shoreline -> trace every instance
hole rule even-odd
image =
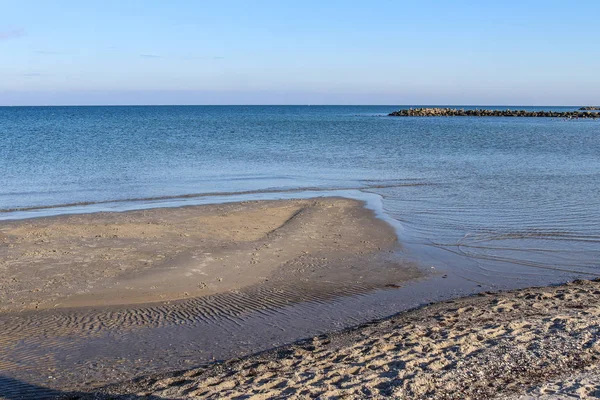
[[[245,357],[218,362],[204,367],[146,377],[105,387],[93,393],[79,393],[81,399],[130,399],[147,396],[163,396],[169,398],[229,398],[242,395],[272,398],[283,395],[290,398],[316,397],[325,398],[368,398],[492,399],[553,399],[568,395],[580,398],[595,398],[600,392],[600,329],[597,324],[600,313],[600,278],[593,281],[580,280],[556,286],[536,287],[496,293],[484,293],[432,304],[337,332],[331,332]]]
[[[422,268],[400,259],[396,252],[399,247],[395,230],[364,202],[345,198],[332,197],[316,199],[257,201],[107,213],[77,214],[3,222],[0,226],[0,269],[0,323],[4,331],[0,344],[0,391],[17,390],[22,383],[53,389],[71,390],[97,387],[151,373],[196,365],[211,360],[212,354],[230,357],[268,348],[270,344],[297,340],[322,325],[331,329],[339,324],[349,325],[363,312],[368,314],[371,310],[347,309],[345,300],[400,287],[425,276]],[[322,321],[310,319],[318,307]],[[187,344],[183,337],[190,337],[193,343]]]
[[[93,214],[105,212],[116,213],[163,208],[173,208],[197,206],[205,206],[255,201],[270,201],[301,200],[338,197],[365,202],[370,209],[375,198],[380,199],[382,196],[363,190],[402,187],[427,186],[437,185],[435,183],[418,180],[407,180],[402,182],[382,184],[373,184],[356,187],[337,188],[333,187],[303,187],[287,189],[262,189],[243,191],[226,192],[194,193],[121,199],[115,199],[96,201],[88,201],[60,204],[32,206],[0,209],[0,222],[21,221],[33,219],[73,215]]]
[[[80,307],[137,304],[176,300],[225,292],[264,282],[284,265],[298,258],[310,258],[312,253],[330,256],[315,264],[332,271],[341,267],[339,262],[363,255],[388,252],[398,245],[395,229],[361,201],[338,197],[316,199],[257,201],[116,212],[64,215],[23,220],[4,221],[0,227],[0,241],[5,245],[0,251],[4,273],[0,278],[0,312]],[[352,281],[360,275],[349,272],[346,278]],[[279,280],[289,280],[293,275],[287,275]]]
[[[380,216],[381,210],[368,202],[337,197],[256,201],[106,213],[76,214],[3,222],[0,226],[4,270],[11,272],[0,276],[0,324],[5,328],[0,343],[0,392],[57,398],[122,399],[158,396],[162,398],[223,398],[252,393],[264,398],[320,396],[324,398],[458,398],[484,399],[553,390],[594,390],[594,368],[600,364],[600,327],[600,281],[579,281],[569,284],[476,295],[424,305],[383,318],[362,318],[367,323],[351,324],[367,294],[412,285],[431,276],[419,266],[398,260],[397,230]],[[332,304],[339,300],[346,303],[330,312],[348,309],[347,316],[322,325],[327,327],[311,339],[316,326],[305,317],[316,310],[310,304]],[[39,287],[48,278],[44,275],[65,277],[66,285]],[[368,307],[376,307],[385,297],[370,300]],[[6,302],[7,292],[19,297]],[[556,383],[565,376],[570,385]],[[102,270],[102,276],[86,274]]]

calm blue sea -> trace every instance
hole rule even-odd
[[[387,113],[403,107],[383,106],[151,106],[139,107],[0,107],[0,219],[99,209],[98,201],[114,210],[134,204],[141,206],[171,204],[177,199],[219,201],[228,198],[276,198],[284,196],[302,196],[304,191],[320,194],[373,193],[382,196],[384,213],[401,223],[400,238],[405,256],[452,274],[455,279],[503,287],[564,281],[576,276],[592,278],[600,275],[600,121],[522,118],[387,118]],[[81,203],[76,208],[47,207]],[[572,111],[576,107],[553,108]]]

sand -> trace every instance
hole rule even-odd
[[[287,342],[304,337],[287,327],[279,327],[273,317],[276,310],[294,310],[294,305],[326,304],[340,297],[359,295],[377,289],[391,290],[423,275],[420,269],[399,259],[395,253],[399,246],[394,230],[358,201],[339,198],[322,198],[309,200],[250,202],[114,213],[63,216],[0,223],[0,391],[15,394],[41,387],[65,391],[89,389],[151,373],[196,365],[213,359],[213,354],[231,357],[269,348],[284,334]],[[182,343],[182,337],[193,338],[190,344]],[[294,321],[304,324],[301,313]]]
[[[168,375],[150,377],[108,388],[90,398],[103,398],[108,395],[124,398],[198,398],[209,399],[242,398],[262,399],[283,398],[355,399],[366,398],[429,399],[472,399],[507,398],[514,399],[597,398],[600,392],[599,366],[600,360],[600,281],[579,281],[562,286],[534,288],[496,294],[487,294],[436,304],[339,333],[324,335],[252,356]]]
[[[503,397],[502,400],[549,400],[572,399],[595,399],[600,398],[600,368],[597,364],[589,367],[590,371],[563,377],[559,379],[554,379],[534,387],[528,388],[525,394],[520,394],[511,396]]]
[[[7,398],[38,398],[42,397],[152,399],[199,398],[291,398],[508,399],[598,397],[600,380],[600,281],[579,281],[562,286],[527,289],[495,294],[489,293],[428,306],[341,332],[326,334],[260,353],[172,373],[151,375],[128,381],[140,371],[152,370],[153,356],[170,352],[151,336],[187,322],[212,325],[271,308],[304,301],[329,301],[338,296],[403,285],[424,275],[419,268],[391,256],[399,245],[393,230],[356,201],[337,198],[259,202],[54,217],[0,224],[0,391]],[[128,345],[149,353],[139,366],[120,354]],[[138,335],[152,342],[124,342],[124,347],[111,349],[116,340]],[[101,349],[104,342],[107,351],[96,361],[89,349]],[[104,378],[126,381],[102,388]]]
[[[0,312],[55,308],[138,304],[181,299],[225,292],[265,282],[277,271],[280,280],[291,281],[335,280],[340,281],[371,281],[375,286],[407,280],[400,269],[376,277],[365,275],[365,270],[349,267],[348,259],[391,250],[396,246],[396,237],[391,227],[376,218],[357,201],[336,198],[330,199],[241,203],[126,212],[63,216],[1,223],[0,228]]]

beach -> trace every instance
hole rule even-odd
[[[394,230],[382,221],[376,219],[355,200],[335,199],[259,202],[137,211],[122,213],[104,213],[68,216],[3,223],[0,233],[3,246],[1,252],[3,274],[0,279],[0,312],[94,306],[138,304],[182,299],[225,292],[266,282],[272,279],[289,282],[335,281],[341,284],[360,283],[374,287],[402,281],[413,275],[402,270],[386,270],[374,277],[348,265],[347,261],[367,254],[388,251],[396,245]]]
[[[252,329],[263,349],[270,345],[261,335],[268,335],[275,320],[267,313],[298,303],[326,303],[338,297],[355,295],[383,288],[393,289],[425,275],[416,265],[400,262],[391,253],[398,245],[394,229],[357,201],[338,197],[305,200],[253,202],[108,213],[73,215],[3,222],[0,232],[2,244],[0,322],[3,326],[0,350],[0,369],[5,376],[54,388],[69,389],[98,386],[150,372],[181,367],[180,358],[192,364],[210,360],[210,351],[247,352],[257,348],[247,343],[244,351],[234,342],[229,346],[222,344],[223,331],[232,338],[231,323],[237,330]],[[166,330],[194,325],[201,336],[188,346],[179,343],[185,332],[173,331],[173,338],[163,339]],[[180,352],[198,348],[198,356],[174,352],[173,339],[180,344]],[[258,328],[251,328],[248,315],[260,315]],[[6,383],[2,390],[8,390],[17,383]],[[136,350],[136,359],[125,354]],[[121,364],[122,368],[115,372],[114,364]],[[289,316],[302,322],[303,316]],[[161,362],[145,363],[157,357]]]
[[[284,398],[356,399],[367,398],[430,399],[534,399],[597,398],[600,394],[600,332],[598,323],[600,316],[600,281],[575,281],[561,286],[533,288],[496,294],[487,293],[432,305],[338,333],[326,334],[259,354],[164,376],[155,376],[108,388],[90,398],[199,398],[215,399],[228,398],[252,398],[261,399]]]
[[[367,2],[37,1],[2,1],[0,24],[0,257],[0,400],[340,399],[455,400],[531,400],[600,399],[600,58],[597,51],[599,1],[583,0],[571,6],[559,1],[417,2],[371,1]]]
[[[595,372],[600,360],[600,281],[578,281],[565,285],[477,295],[434,304],[339,331],[335,330],[282,346],[249,347],[224,362],[208,358],[200,367],[181,368],[177,353],[167,353],[173,339],[199,355],[223,339],[203,328],[195,332],[209,336],[205,341],[178,333],[167,341],[159,339],[170,326],[250,323],[243,316],[307,301],[331,302],[336,299],[382,289],[390,290],[427,277],[422,268],[390,258],[389,253],[400,245],[391,226],[378,219],[358,201],[340,198],[235,203],[111,213],[72,215],[4,222],[2,226],[2,307],[0,321],[4,326],[0,354],[0,392],[8,398],[148,398],[399,398],[415,399],[556,398],[561,393],[593,398],[600,392],[600,380]],[[143,367],[128,358],[125,347],[137,347],[151,365]],[[133,337],[119,342],[112,337]],[[144,340],[134,345],[140,332]]]
[[[138,396],[142,392],[158,398],[236,396],[231,384],[258,396],[305,396],[305,387],[316,396],[427,398],[537,396],[543,391],[595,391],[594,360],[574,357],[576,347],[592,356],[596,295],[589,289],[600,275],[600,199],[597,195],[600,145],[596,121],[522,117],[398,118],[386,116],[400,106],[128,106],[124,107],[44,107],[0,108],[2,185],[0,192],[0,393],[9,398],[54,398],[58,396]],[[297,348],[300,340],[304,364],[282,357],[281,376],[262,371],[262,356]],[[513,291],[532,287],[551,296],[535,303]],[[493,383],[479,373],[501,356],[509,361],[495,369]],[[565,298],[553,294],[558,285],[580,279],[588,281],[563,287]],[[546,113],[575,112],[576,107],[544,107]],[[257,371],[244,378],[248,360],[259,362]],[[436,326],[443,334],[440,340],[423,336]],[[569,308],[582,288],[582,308]],[[379,344],[371,345],[356,332],[368,333]],[[508,299],[514,306],[504,308],[491,303]],[[566,324],[547,325],[566,314]],[[230,378],[224,376],[222,365],[232,366]],[[461,342],[461,332],[467,332],[470,347]],[[447,305],[448,299],[472,306]],[[307,376],[295,377],[290,366]],[[475,111],[482,107],[448,107]],[[581,331],[569,324],[581,320]]]

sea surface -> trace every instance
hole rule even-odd
[[[134,205],[159,206],[166,200],[200,199],[204,202],[221,201],[244,194],[260,198],[276,198],[309,190],[331,194],[338,189],[353,189],[382,195],[384,212],[402,225],[401,242],[425,263],[448,268],[465,279],[485,283],[513,281],[519,285],[529,280],[555,282],[580,274],[590,277],[600,276],[600,121],[591,120],[569,120],[538,118],[398,118],[385,116],[402,106],[145,106],[141,107],[0,107],[0,218],[8,219],[73,212],[73,208],[57,207],[76,204],[79,212],[92,211],[105,201],[109,210]],[[572,110],[576,107],[514,107],[509,108]]]
[[[325,302],[307,302],[276,311],[246,316],[241,325],[196,319],[183,329],[177,324],[119,335],[110,332],[90,339],[72,338],[56,348],[41,335],[40,341],[22,344],[20,370],[0,371],[0,390],[30,391],[29,382],[42,387],[66,387],[67,382],[54,380],[61,370],[72,386],[104,383],[161,370],[187,368],[209,360],[244,354],[383,316],[431,301],[482,291],[561,283],[576,278],[600,278],[600,120],[570,120],[543,118],[479,117],[387,117],[388,113],[408,106],[148,106],[144,107],[0,107],[0,221],[81,212],[111,211],[259,199],[295,198],[336,195],[361,199],[396,228],[399,238],[398,256],[417,263],[433,276],[397,290],[387,290]],[[54,354],[57,373],[47,378],[35,353]],[[511,107],[517,109],[571,111],[577,107]],[[134,364],[120,369],[115,367],[126,352]],[[2,375],[10,377],[3,385]]]

